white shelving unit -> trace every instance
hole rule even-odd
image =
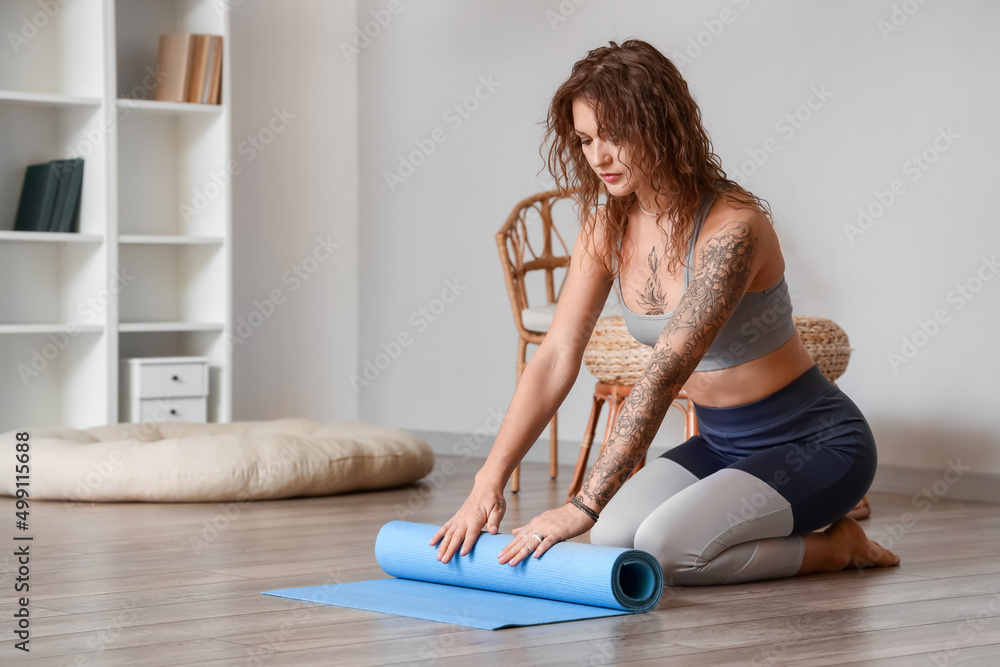
[[[79,0],[52,4],[52,17],[34,0],[0,1],[0,25],[23,38],[0,50],[0,318],[0,432],[20,428],[68,426],[81,428],[119,421],[119,359],[139,357],[203,357],[209,360],[208,421],[231,420],[231,354],[226,338],[231,332],[231,192],[225,177],[230,158],[229,21],[226,4],[217,0]],[[175,32],[223,34],[222,105],[155,102],[151,98],[160,34]],[[85,159],[78,233],[66,234],[12,231],[26,166],[71,156]]]

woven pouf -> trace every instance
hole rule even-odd
[[[652,348],[636,341],[629,332],[622,316],[599,318],[583,356],[584,365],[599,382],[615,385],[634,385],[648,364],[651,356]],[[826,378],[832,382],[843,374],[848,364],[851,350],[847,334],[833,321],[825,318],[810,316],[793,316],[793,320],[806,349]]]
[[[833,321],[825,318],[810,316],[792,316],[800,337],[805,347],[826,378],[832,382],[843,374],[849,362],[851,351],[847,334]]]
[[[586,367],[599,382],[614,385],[634,385],[648,364],[651,356],[652,347],[639,343],[628,331],[623,316],[612,316],[598,319],[590,340],[584,351],[583,360]]]

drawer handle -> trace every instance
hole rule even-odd
[[[180,381],[180,379],[178,375],[173,375],[171,379],[178,382]]]
[[[169,413],[170,415],[175,416],[178,414],[176,409],[171,409]]]

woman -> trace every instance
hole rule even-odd
[[[495,535],[506,509],[502,491],[511,473],[572,387],[597,318],[613,285],[617,287],[630,333],[652,348],[651,360],[627,398],[612,433],[575,499],[560,508],[549,510],[512,531],[516,537],[498,554],[498,562],[516,565],[531,554],[538,558],[552,545],[591,530],[591,543],[646,550],[658,558],[667,582],[674,585],[724,584],[859,567],[895,565],[899,557],[868,539],[858,522],[844,515],[864,496],[873,479],[877,457],[872,433],[857,405],[822,375],[801,342],[794,326],[779,244],[762,201],[726,177],[701,122],[699,109],[675,66],[647,42],[630,40],[591,51],[556,93],[548,113],[546,139],[553,138],[547,165],[561,188],[581,185],[581,211],[596,211],[584,220],[550,330],[524,371],[494,445],[462,507],[432,537],[442,563],[470,551],[484,525]],[[654,459],[630,478],[682,385],[695,404],[701,433]],[[607,203],[597,205],[603,189]]]

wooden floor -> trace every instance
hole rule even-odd
[[[944,500],[915,505],[911,497],[872,493],[873,517],[863,522],[870,535],[884,535],[894,526],[893,548],[903,558],[900,567],[877,571],[852,571],[730,586],[666,589],[657,609],[645,614],[491,631],[265,596],[260,591],[385,577],[373,556],[374,538],[382,524],[395,518],[439,524],[451,516],[464,499],[479,461],[454,457],[459,472],[442,481],[391,490],[321,498],[247,503],[243,508],[212,504],[82,504],[33,502],[31,509],[30,654],[13,649],[14,580],[18,563],[7,545],[0,559],[1,664],[76,665],[308,666],[409,664],[464,667],[483,665],[871,665],[1000,665],[1000,516],[996,505]],[[524,464],[521,494],[508,494],[509,510],[501,529],[505,532],[564,500],[572,469],[563,467],[556,482],[548,480],[546,464]],[[13,500],[1,499],[9,523],[13,525]]]

